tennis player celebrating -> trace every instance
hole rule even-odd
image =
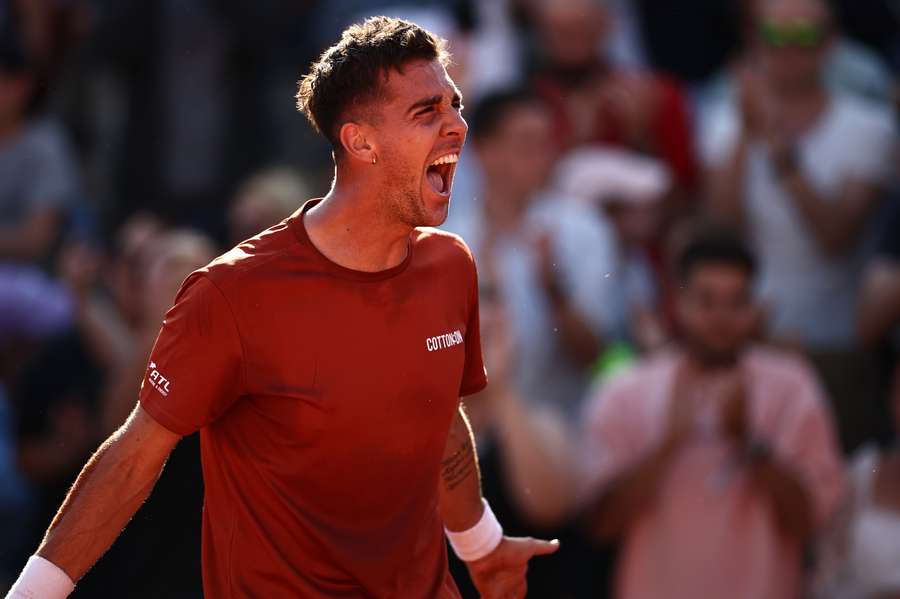
[[[408,21],[377,17],[347,29],[338,43],[326,51],[300,83],[298,106],[333,145],[337,173],[325,199],[309,201],[288,219],[245,242],[187,278],[165,320],[150,359],[137,408],[88,462],[11,592],[11,597],[63,598],[109,546],[149,494],[170,452],[182,436],[200,430],[205,494],[203,517],[203,581],[207,597],[452,598],[460,596],[448,572],[444,530],[485,598],[523,597],[528,559],[557,550],[557,542],[505,537],[482,496],[473,440],[458,399],[487,385],[480,350],[476,270],[470,252],[458,237],[425,227],[440,225],[447,215],[454,169],[466,135],[459,92],[443,68],[448,60],[443,41]]]

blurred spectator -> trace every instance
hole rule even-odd
[[[497,403],[509,468],[518,474],[515,488],[523,504],[549,522],[579,505],[586,506],[598,535],[621,539],[623,545],[617,568],[616,597],[702,597],[791,598],[802,596],[804,546],[831,517],[843,491],[842,467],[825,402],[812,371],[790,354],[750,345],[757,310],[752,298],[753,256],[729,231],[709,231],[694,237],[679,258],[679,316],[684,338],[677,348],[656,355],[602,386],[587,405],[585,438],[580,466],[573,467],[573,454],[560,427],[530,416],[509,393]]]
[[[661,301],[661,287],[665,284],[662,273],[656,273],[645,249],[662,236],[664,216],[662,201],[670,186],[670,175],[666,167],[654,159],[616,148],[595,146],[576,149],[563,156],[556,167],[553,186],[564,197],[583,204],[599,218],[610,224],[615,237],[615,247],[610,276],[616,283],[608,298],[607,310],[615,314],[614,320],[616,336],[635,345],[642,351],[656,349],[666,341],[665,325],[658,313]]]
[[[290,169],[284,168],[272,168],[254,175],[239,188],[228,214],[229,242],[234,245],[257,234],[282,220],[298,209],[305,200],[311,197],[311,191],[304,179]]]
[[[874,52],[862,44],[843,34],[837,21],[830,14],[825,25],[829,39],[821,64],[822,75],[826,84],[833,92],[851,95],[884,105],[891,103],[895,89],[896,79],[884,61]],[[744,48],[723,76],[711,83],[704,99],[703,109],[708,109],[717,103],[732,97],[738,90],[741,73],[755,64],[765,52],[766,44],[776,40],[776,30],[767,30],[764,21],[768,0],[740,0],[739,5],[743,14],[742,35]]]
[[[605,37],[610,27],[610,17],[602,0],[535,0],[534,5],[537,42],[542,54],[542,63],[533,82],[534,88],[553,113],[555,140],[564,148],[590,142],[621,145],[659,157],[668,165],[680,192],[691,192],[696,185],[697,171],[686,101],[680,88],[675,82],[649,73],[617,69],[599,53],[606,46]]]
[[[0,261],[14,261],[22,263],[38,263],[47,258],[54,243],[58,241],[66,210],[73,199],[76,189],[75,166],[60,130],[50,121],[38,118],[29,118],[28,111],[35,83],[33,66],[24,50],[15,44],[9,35],[0,38]]]
[[[823,599],[859,599],[900,597],[900,452],[897,445],[897,433],[900,429],[900,376],[896,376],[891,402],[894,436],[889,443],[880,447],[871,442],[857,451],[848,470],[853,491],[848,498],[842,517],[830,536],[823,552],[827,558],[821,571],[817,596]]]
[[[881,189],[891,168],[896,135],[888,114],[852,97],[830,92],[821,73],[833,34],[827,9],[822,0],[764,0],[760,6],[758,34],[763,48],[751,68],[742,73],[739,102],[724,104],[710,116],[703,143],[708,175],[709,204],[716,214],[744,226],[760,257],[760,293],[771,317],[771,333],[776,339],[809,350],[836,404],[844,444],[852,448],[867,432],[865,423],[851,424],[852,414],[858,401],[867,401],[865,356],[857,352],[854,319],[864,255],[864,234],[879,200]]]
[[[870,441],[857,451],[852,461],[849,474],[853,489],[840,520],[824,545],[824,553],[827,558],[820,572],[820,588],[817,596],[823,599],[864,599],[900,596],[900,452],[898,442],[900,427],[900,363],[894,365],[892,379],[888,384],[888,412],[883,418],[891,431],[877,443]],[[877,260],[870,271],[864,296],[869,295],[869,301],[863,301],[875,314],[861,313],[861,327],[872,334],[882,325],[882,333],[892,334],[896,341],[900,316],[897,307],[900,303],[900,252],[896,252],[900,222],[898,210],[891,226],[892,235],[886,238],[890,247],[883,248],[891,253]]]
[[[590,366],[616,330],[608,299],[617,283],[607,276],[612,271],[613,239],[590,210],[573,202],[567,202],[545,190],[553,156],[547,151],[552,134],[552,119],[542,104],[528,92],[512,91],[495,93],[484,98],[470,117],[470,132],[474,153],[483,175],[476,201],[459,211],[454,204],[446,228],[463,236],[476,256],[482,281],[496,288],[499,299],[508,307],[511,330],[519,349],[515,384],[530,401],[555,403],[572,414],[588,384]]]

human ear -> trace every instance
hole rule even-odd
[[[350,121],[342,125],[339,132],[339,139],[348,157],[368,163],[373,163],[376,157],[375,146],[367,139],[365,128],[358,123]]]

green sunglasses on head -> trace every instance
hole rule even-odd
[[[821,45],[826,35],[825,28],[813,22],[802,20],[796,20],[788,23],[782,23],[762,22],[759,27],[761,37],[768,45],[778,48],[790,47],[809,48],[815,48]]]

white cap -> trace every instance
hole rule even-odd
[[[553,186],[565,196],[581,202],[601,204],[612,200],[636,204],[645,204],[659,201],[671,186],[671,176],[668,168],[658,160],[623,149],[609,146],[585,146],[574,149],[559,159],[554,171]]]

